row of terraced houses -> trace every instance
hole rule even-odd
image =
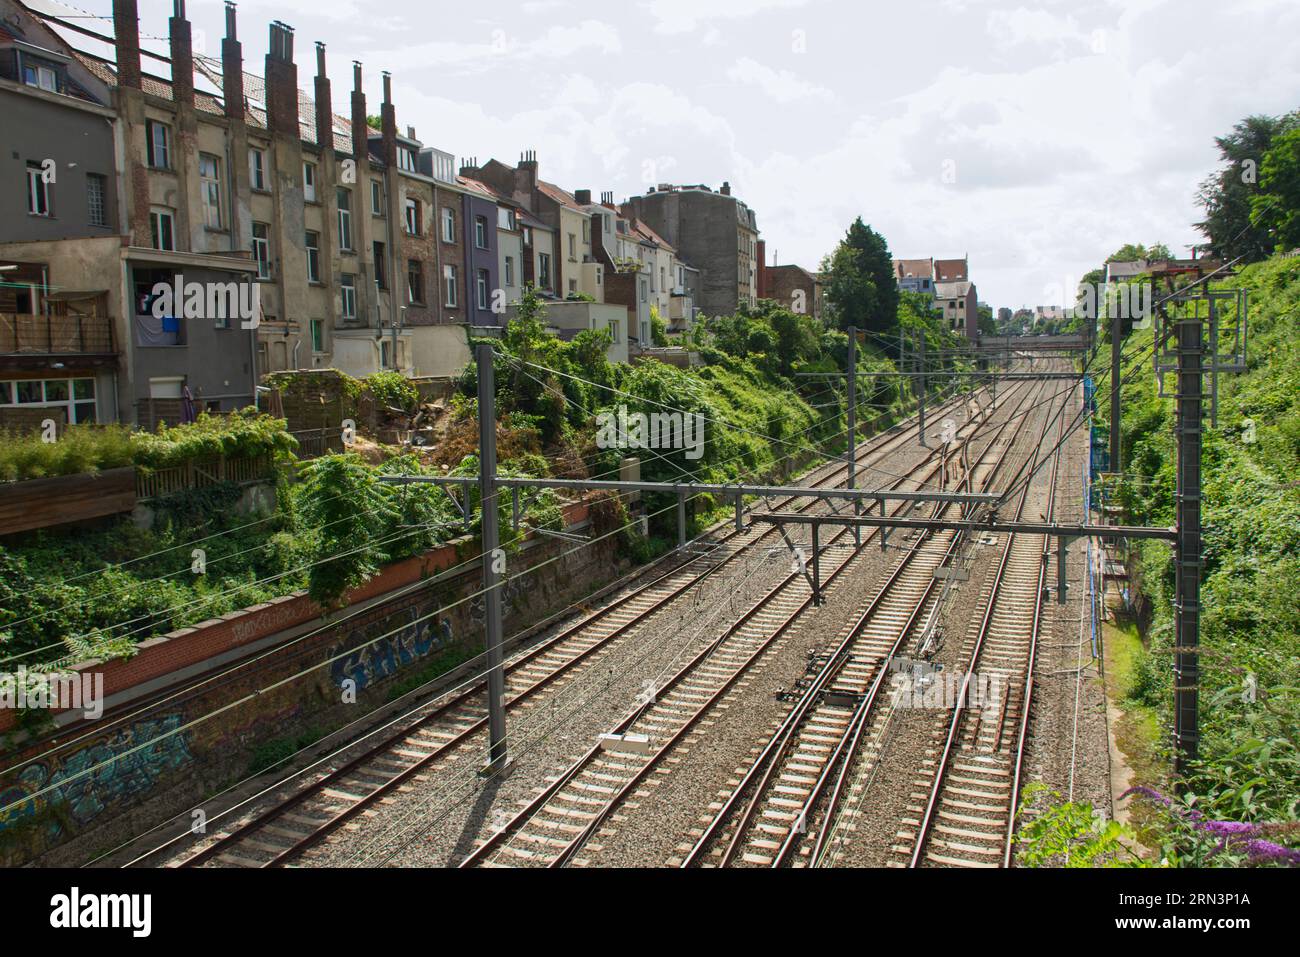
[[[819,277],[797,266],[767,267],[755,213],[729,187],[661,184],[617,205],[611,192],[569,191],[541,178],[537,155],[526,150],[516,162],[461,160],[399,126],[387,72],[377,112],[364,94],[362,64],[354,62],[351,91],[332,90],[324,45],[317,42],[310,94],[301,88],[291,26],[274,21],[262,76],[245,70],[234,3],[227,3],[219,59],[196,49],[183,0],[175,0],[163,49],[143,47],[136,0],[113,0],[112,26],[52,0],[0,0],[0,105],[7,142],[0,165],[0,428],[56,416],[66,422],[121,421],[150,427],[181,406],[225,412],[254,402],[260,376],[282,370],[334,368],[358,377],[389,368],[417,378],[454,376],[469,359],[466,327],[499,327],[509,320],[526,286],[546,298],[548,322],[560,337],[595,328],[611,332],[610,358],[626,361],[651,353],[651,315],[684,332],[700,314],[726,314],[762,295],[819,314]],[[189,289],[256,289],[253,314],[181,308]],[[161,288],[176,289],[175,301],[159,302]]]

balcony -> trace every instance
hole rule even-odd
[[[105,316],[78,312],[62,308],[68,304],[50,301],[48,314],[0,313],[0,356],[43,358],[62,356],[116,358],[112,318]]]

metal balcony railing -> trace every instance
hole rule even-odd
[[[77,315],[38,315],[18,313],[0,313],[0,354],[86,354],[107,355],[116,353],[113,331],[113,322],[110,317]]]

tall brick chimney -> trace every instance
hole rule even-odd
[[[720,186],[719,192],[721,195],[730,196],[731,194],[731,189],[730,185],[728,181],[724,181],[721,187]]]
[[[222,43],[223,94],[226,116],[243,121],[245,114],[242,62],[242,44],[237,40],[236,25],[236,5],[232,2],[227,2],[225,8],[226,33]]]
[[[527,150],[522,154],[516,170],[515,182],[517,190],[525,192],[531,196],[536,191],[538,180],[538,164],[536,152],[532,150]]]
[[[387,70],[382,73],[383,81],[383,101],[381,110],[383,141],[383,159],[390,168],[397,166],[397,146],[396,142],[397,130],[395,115],[395,107],[392,101],[391,88],[391,75]]]
[[[300,135],[299,126],[297,86],[297,70],[293,60],[293,28],[280,21],[273,21],[270,27],[270,43],[265,62],[268,125],[271,130],[297,139]]]
[[[316,141],[321,148],[327,150],[333,148],[334,142],[332,103],[330,81],[326,71],[325,44],[318,41],[316,45],[317,64],[314,89],[315,97]]]
[[[178,105],[194,108],[194,77],[191,26],[185,15],[185,0],[174,0],[174,13],[169,22],[169,34],[173,89],[175,101]]]
[[[353,156],[357,161],[359,169],[363,169],[362,163],[367,158],[368,144],[368,133],[365,95],[362,89],[362,64],[358,61],[353,61],[354,73],[354,86],[351,96],[351,115]]]
[[[141,63],[139,33],[139,22],[137,0],[113,0],[113,13],[117,66],[118,82],[120,86],[137,89],[141,88]]]

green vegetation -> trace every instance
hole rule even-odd
[[[1142,861],[1124,842],[1134,837],[1127,827],[1113,820],[1108,820],[1088,802],[1064,802],[1060,793],[1048,790],[1043,783],[1027,784],[1017,814],[1017,820],[1028,819],[1018,826],[1014,839],[1019,865],[1033,867],[1102,867],[1142,866]]]
[[[826,296],[828,308],[834,323],[843,329],[851,326],[876,333],[889,334],[896,328],[899,292],[894,274],[891,254],[884,238],[862,222],[860,216],[851,225],[844,239],[822,263],[822,271],[827,275]]]
[[[1300,179],[1297,175],[1295,128],[1300,127],[1300,111],[1280,117],[1250,116],[1237,123],[1230,133],[1215,140],[1224,165],[1201,184],[1197,198],[1207,217],[1196,226],[1206,235],[1208,252],[1224,260],[1240,257],[1247,263],[1263,260],[1278,247],[1279,228],[1291,235],[1290,246],[1300,245],[1300,236],[1293,235],[1300,204]],[[1277,154],[1271,153],[1276,139],[1281,147]],[[1266,166],[1268,182],[1264,181]]]
[[[252,407],[228,416],[201,415],[192,423],[160,428],[157,432],[133,431],[121,425],[72,425],[56,441],[46,442],[39,433],[15,435],[0,432],[0,481],[13,481],[88,473],[133,465],[148,469],[160,469],[210,459],[223,454],[229,457],[255,457],[287,453],[296,448],[296,442],[285,430],[284,421],[260,414]]]
[[[1221,375],[1217,429],[1206,423],[1203,484],[1204,558],[1201,675],[1201,755],[1187,782],[1189,807],[1217,819],[1271,825],[1300,819],[1300,760],[1296,735],[1300,681],[1300,604],[1294,599],[1300,582],[1300,442],[1300,344],[1294,321],[1300,304],[1300,259],[1277,258],[1252,265],[1215,286],[1247,288],[1251,301],[1249,370],[1241,375]],[[1122,389],[1125,481],[1116,492],[1130,522],[1170,526],[1174,520],[1175,444],[1172,400],[1158,398],[1148,357],[1143,359],[1134,378]],[[1132,698],[1158,715],[1167,729],[1171,721],[1173,565],[1169,547],[1149,542],[1137,550],[1137,586],[1149,610],[1144,629],[1146,645],[1133,664]],[[1168,825],[1158,837],[1169,859],[1178,862],[1194,851],[1184,831]],[[1137,329],[1126,342],[1126,351],[1139,353],[1151,343],[1152,330]],[[1237,859],[1225,853],[1210,862],[1228,864]]]

